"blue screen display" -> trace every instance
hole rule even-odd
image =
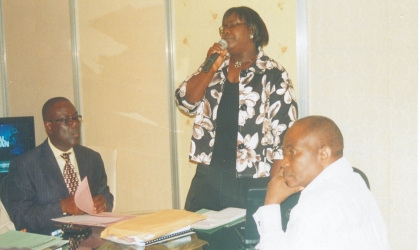
[[[34,126],[34,121],[33,117],[8,117],[6,118],[0,118],[0,173],[7,173],[9,168],[10,161],[13,159],[35,147]]]

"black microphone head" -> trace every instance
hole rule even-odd
[[[227,49],[227,47],[228,45],[226,40],[222,39],[218,42],[218,43],[222,46],[223,50]]]

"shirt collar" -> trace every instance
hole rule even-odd
[[[311,191],[311,190],[316,188],[324,182],[329,179],[334,178],[340,175],[346,174],[348,172],[352,172],[352,169],[351,165],[347,159],[344,156],[334,162],[327,167],[310,183],[308,185],[302,192],[303,193],[306,191]]]
[[[60,159],[62,154],[65,153],[71,153],[70,156],[74,156],[74,151],[72,147],[70,150],[66,151],[67,152],[62,151],[53,145],[49,137],[48,139],[48,143],[53,153],[56,158]]]

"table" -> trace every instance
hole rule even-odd
[[[204,231],[198,231],[193,235],[168,241],[163,243],[147,246],[144,250],[170,250],[168,249],[187,250],[193,249],[202,250],[253,250],[255,246],[243,244],[239,236],[236,231],[236,228],[244,225],[244,221],[228,227],[223,227],[211,233],[208,233]],[[143,249],[133,246],[125,246],[114,243],[104,239],[100,238],[100,233],[105,228],[99,227],[92,227],[92,233],[89,237],[78,242],[78,250],[90,250],[94,249],[99,250],[110,250]],[[71,247],[67,246],[64,250],[73,250]]]
[[[217,229],[209,230],[205,231],[197,230],[195,234],[182,238],[171,240],[163,243],[147,246],[144,250],[157,250],[170,249],[185,250],[190,249],[213,250],[254,250],[254,245],[246,245],[242,242],[242,238],[235,229],[245,226],[245,222],[243,219],[242,221],[238,221]],[[89,237],[78,242],[79,246],[77,249],[82,250],[90,250],[94,249],[101,250],[115,249],[119,250],[132,249],[139,249],[132,246],[123,246],[104,239],[100,238],[100,234],[105,229],[102,227],[92,227],[92,232]],[[127,213],[128,214],[132,214],[137,216],[152,213],[157,211],[138,211]],[[69,247],[69,248],[63,250],[73,250],[74,248]]]

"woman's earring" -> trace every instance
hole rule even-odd
[[[250,36],[250,39],[254,39],[252,38],[254,37],[252,33]]]

